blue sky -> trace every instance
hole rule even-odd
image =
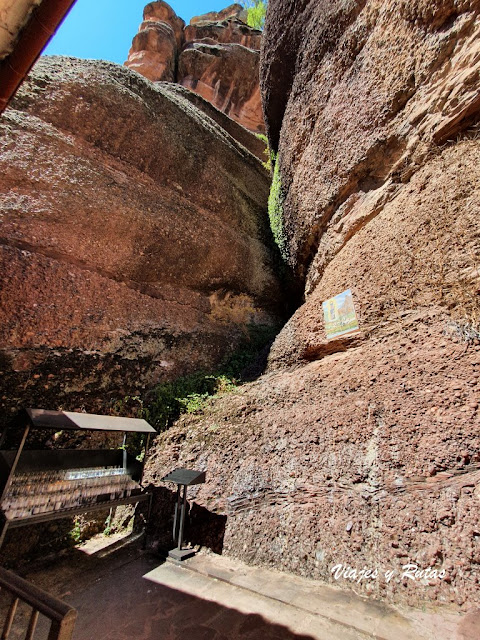
[[[44,52],[46,54],[70,55],[83,58],[91,58],[108,60],[122,64],[126,60],[132,39],[136,33],[142,20],[143,9],[149,0],[78,0]],[[218,11],[231,4],[233,0],[171,0],[170,4],[179,16],[188,23],[192,16],[198,15],[211,11]]]

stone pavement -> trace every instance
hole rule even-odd
[[[77,608],[78,620],[73,640],[363,640],[371,637],[380,640],[479,640],[478,627],[474,624],[470,635],[460,632],[464,619],[453,613],[423,613],[416,610],[399,611],[385,604],[362,598],[354,594],[325,586],[318,582],[270,570],[250,567],[222,556],[212,555],[198,555],[180,565],[141,551],[138,546],[130,546],[107,555],[99,553],[88,556],[76,550],[29,573],[26,577]],[[43,640],[47,629],[44,624],[35,638]],[[24,638],[17,627],[12,640]]]

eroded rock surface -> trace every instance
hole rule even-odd
[[[220,22],[232,18],[239,18],[246,23],[247,15],[242,5],[235,3],[218,12],[213,11],[192,18],[190,22],[191,25],[197,25],[215,22]]]
[[[249,323],[272,324],[278,316],[279,285],[275,275],[265,212],[269,178],[259,161],[171,84],[153,85],[132,72],[113,64],[64,58],[42,58],[1,122],[1,271],[0,336],[2,384],[1,403],[4,420],[18,405],[107,410],[111,403],[166,378],[197,369],[210,369],[235,347]]]
[[[212,12],[192,19],[190,25],[184,27],[184,23],[167,3],[158,0],[145,6],[144,19],[134,40],[125,65],[153,81],[163,81],[176,82],[200,95],[220,110],[249,130],[263,132],[264,126],[259,84],[259,54],[261,43],[261,32],[246,25],[245,11],[241,5],[234,4],[219,12]]]
[[[223,551],[253,563],[270,565],[399,602],[450,603],[467,608],[479,606],[480,423],[480,231],[479,50],[480,2],[472,0],[335,2],[270,0],[263,46],[262,83],[267,129],[272,148],[278,152],[276,212],[286,259],[305,286],[305,302],[280,333],[270,353],[270,372],[240,393],[213,404],[204,418],[184,420],[157,443],[148,473],[155,480],[172,464],[208,469],[207,484],[197,489],[195,503],[214,514],[227,516]],[[351,288],[362,331],[352,337],[326,341],[321,302]],[[338,563],[357,569],[377,569],[379,578],[355,583],[347,579],[335,580],[330,570]],[[402,567],[409,562],[445,571],[446,579],[402,578]],[[390,582],[384,576],[388,570],[395,571]]]
[[[151,81],[175,81],[178,52],[182,47],[184,40],[183,32],[185,25],[184,21],[178,17],[172,8],[166,2],[151,2],[144,9],[144,20],[140,26],[138,34],[134,37],[127,61],[125,66],[140,73]]]
[[[323,265],[331,260],[331,253],[324,258],[327,244],[333,254],[358,229],[358,209],[381,210],[383,203],[395,196],[395,186],[405,184],[414,172],[425,163],[431,152],[469,129],[478,117],[480,106],[478,94],[479,54],[480,50],[478,14],[480,3],[474,0],[459,3],[452,0],[404,2],[400,0],[381,2],[302,2],[294,6],[286,0],[277,0],[271,7],[272,18],[265,29],[262,80],[269,139],[273,149],[279,152],[285,234],[290,262],[301,276],[306,276],[311,289],[322,273]],[[338,240],[340,219],[342,240]]]

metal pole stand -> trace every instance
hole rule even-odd
[[[169,557],[180,562],[196,554],[195,549],[190,548],[186,549],[182,548],[183,546],[184,528],[187,504],[187,487],[191,485],[205,483],[205,472],[196,471],[185,469],[176,469],[161,480],[165,482],[172,482],[177,484],[177,492],[175,508],[173,531],[173,540],[177,543],[177,547],[169,552]]]

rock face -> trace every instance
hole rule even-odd
[[[195,25],[216,22],[220,22],[232,18],[239,18],[246,23],[247,16],[246,12],[240,4],[235,3],[218,12],[214,11],[192,18],[190,24]]]
[[[125,66],[140,73],[151,81],[165,81],[174,82],[176,78],[176,69],[178,52],[182,47],[184,40],[183,32],[185,25],[184,21],[176,16],[172,8],[166,2],[151,2],[144,9],[144,20],[139,28],[139,32],[134,38]]]
[[[154,482],[170,464],[208,469],[208,483],[196,489],[195,505],[224,518],[223,551],[248,561],[284,569],[403,603],[454,603],[465,608],[479,606],[480,399],[480,143],[479,138],[480,2],[378,0],[343,2],[270,0],[263,44],[261,80],[268,137],[278,155],[272,203],[285,258],[305,285],[305,301],[280,333],[270,353],[270,372],[238,394],[217,402],[203,418],[184,420],[157,442],[148,474]],[[321,302],[351,288],[362,331],[354,336],[326,341]],[[335,565],[378,570],[378,578],[359,580],[331,575]],[[446,572],[444,577],[401,577],[407,563]]]
[[[259,57],[257,52],[238,44],[221,44],[204,42],[200,43],[194,42],[188,44],[179,59],[179,78],[182,85],[197,93],[233,119],[252,131],[263,131],[263,121],[260,91],[258,82],[259,66]],[[249,70],[246,75],[245,69]]]
[[[274,150],[279,150],[285,232],[288,239],[289,261],[312,285],[321,273],[325,244],[341,244],[356,232],[360,208],[374,210],[394,197],[395,192],[427,159],[432,150],[454,139],[476,121],[480,107],[476,77],[479,71],[477,29],[478,2],[390,1],[386,7],[378,2],[303,2],[294,6],[286,1],[272,3],[272,19],[265,30],[262,82],[269,139]],[[361,205],[367,196],[369,201],[366,207]],[[340,217],[343,231],[337,231]]]
[[[260,162],[182,94],[181,88],[164,83],[155,86],[118,65],[65,58],[44,58],[38,64],[0,124],[2,214],[0,326],[2,420],[21,404],[107,411],[111,403],[166,378],[197,369],[210,369],[235,347],[250,323],[273,324],[278,318],[278,288],[265,213],[269,179]]]
[[[264,128],[259,83],[259,53],[261,42],[261,32],[251,28],[244,22],[246,18],[245,11],[239,3],[232,5],[220,12],[212,12],[192,19],[187,27],[166,2],[159,1],[148,4],[144,11],[144,19],[134,40],[125,65],[153,81],[163,81],[176,82],[200,95],[220,110],[249,130],[263,132]]]

